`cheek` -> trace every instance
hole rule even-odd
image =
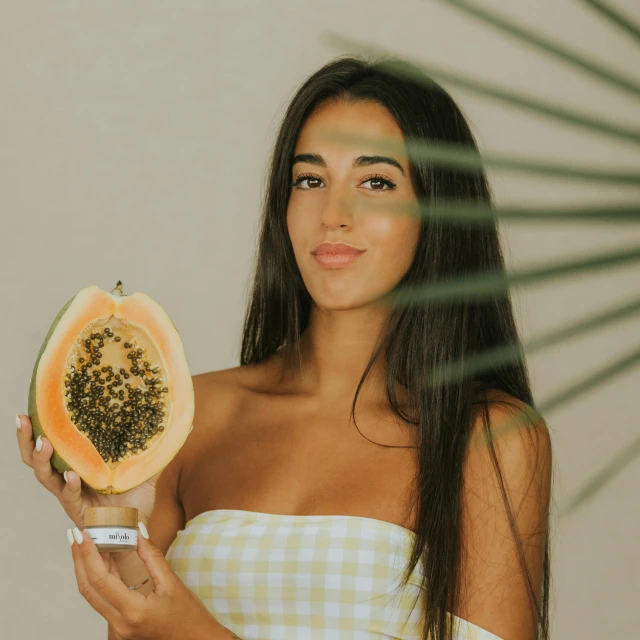
[[[297,215],[293,215],[288,212],[287,215],[287,228],[296,256],[299,257],[299,252],[302,251],[301,246],[304,245],[305,237],[308,237],[309,230],[305,230],[304,217]]]
[[[413,260],[420,233],[420,221],[406,216],[371,216],[370,220],[368,237],[369,243],[375,250],[377,260],[381,263],[377,266],[387,268],[393,280],[400,280],[409,268]]]

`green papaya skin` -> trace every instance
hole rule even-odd
[[[46,437],[46,431],[39,418],[37,410],[36,397],[36,375],[40,360],[56,327],[72,303],[76,296],[72,296],[62,308],[53,322],[43,342],[34,366],[30,383],[28,399],[28,415],[33,427],[34,441],[41,435]],[[53,468],[62,473],[73,468],[54,450],[50,462]]]

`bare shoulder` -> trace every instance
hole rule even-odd
[[[222,437],[241,398],[239,394],[247,374],[244,367],[235,367],[228,369],[197,374],[192,376],[195,400],[195,409],[192,429],[183,445],[174,457],[161,473],[156,486],[156,501],[148,525],[149,531],[155,542],[165,553],[179,530],[184,528],[187,518],[184,501],[184,487],[192,470],[197,467],[198,456],[208,449],[215,446],[216,440]]]
[[[233,413],[248,394],[264,386],[269,378],[272,367],[270,362],[244,365],[202,373],[192,376],[196,405],[196,414],[194,418],[194,430],[199,429],[215,430],[223,427],[224,423],[223,418]]]
[[[491,389],[486,394],[489,422],[492,438],[502,438],[506,444],[516,441],[516,434],[530,433],[537,438],[544,438],[549,439],[548,425],[540,413],[532,406],[504,391]],[[472,428],[472,438],[484,438],[482,432],[485,427],[482,415],[479,410],[475,416]]]
[[[526,483],[536,476],[548,485],[550,479],[552,463],[552,445],[548,425],[539,412],[532,406],[505,392],[498,390],[487,392],[489,425],[485,425],[481,411],[476,414],[472,427],[467,459],[467,472],[470,479],[485,479],[493,474],[492,447],[506,479],[514,483]]]
[[[195,410],[192,430],[179,454],[181,459],[179,464],[183,469],[194,462],[204,449],[209,449],[224,436],[226,431],[233,423],[252,389],[259,385],[264,376],[264,365],[244,365],[192,375],[195,400]]]
[[[529,588],[539,597],[543,582],[546,540],[548,535],[551,475],[551,446],[548,429],[544,420],[533,407],[504,392],[493,390],[488,398],[488,425],[479,412],[473,424],[468,453],[465,459],[461,500],[461,575],[465,576],[461,591],[461,599],[455,609],[455,614],[501,637],[533,637],[528,630],[534,627]],[[521,540],[517,545],[515,535]],[[492,446],[488,446],[489,434]]]
[[[196,413],[194,419],[194,429],[208,427],[210,420],[225,413],[233,402],[235,397],[239,380],[242,376],[242,367],[231,368],[201,373],[192,377],[196,404]]]
[[[195,400],[194,428],[192,433],[194,442],[203,438],[208,439],[215,438],[226,425],[228,417],[234,412],[239,399],[238,394],[242,387],[242,382],[246,375],[243,367],[239,366],[230,368],[202,373],[192,376]]]

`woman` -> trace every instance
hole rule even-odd
[[[389,303],[387,292],[504,267],[496,224],[463,224],[450,219],[397,214],[399,205],[460,199],[492,204],[486,175],[409,158],[403,143],[412,138],[478,149],[460,109],[442,88],[404,62],[399,66],[408,73],[390,73],[383,63],[342,55],[315,73],[297,91],[280,126],[271,161],[254,281],[244,328],[240,367],[195,376],[196,414],[192,436],[160,477],[123,496],[123,503],[139,507],[153,542],[141,539],[138,553],[103,555],[108,574],[86,536],[70,540],[81,594],[110,622],[110,637],[311,638],[412,638],[502,640],[548,638],[548,517],[552,453],[546,424],[535,410],[523,356],[509,365],[464,374],[439,385],[432,382],[438,367],[518,340],[509,295],[444,301]],[[28,434],[20,435],[23,457],[77,523],[90,498],[74,473],[53,486],[49,443],[35,453]],[[399,142],[402,153],[381,153],[368,143],[349,144],[324,136],[327,129]],[[528,418],[523,427],[498,434],[500,425],[522,413]],[[125,594],[115,578],[140,589]]]

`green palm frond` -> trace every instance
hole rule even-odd
[[[597,255],[563,260],[526,269],[506,273],[491,271],[486,271],[475,275],[459,277],[436,282],[428,285],[405,286],[398,290],[387,293],[384,297],[398,305],[409,304],[417,301],[430,303],[460,299],[480,299],[505,293],[511,287],[543,282],[576,274],[582,274],[594,269],[609,268],[640,260],[640,247],[635,246],[615,251],[607,251]]]
[[[611,223],[640,223],[640,204],[621,205],[617,204],[608,205],[549,207],[519,206],[512,205],[497,208],[473,202],[442,200],[435,204],[419,197],[416,202],[408,202],[394,201],[392,205],[387,202],[368,202],[368,210],[372,213],[381,212],[388,214],[420,216],[425,218],[457,220],[466,225],[471,224],[481,225],[486,224],[493,224],[495,219],[565,224],[572,222],[581,223],[585,222],[606,224]],[[346,197],[342,204],[348,205],[351,200]]]
[[[640,129],[489,83],[373,45],[328,32],[323,38],[328,45],[342,50],[376,57],[387,71],[420,82],[426,82],[420,71],[437,81],[451,84],[498,102],[635,146],[640,144]],[[466,278],[458,278],[421,287],[405,288],[388,295],[400,304],[418,300],[432,302],[491,296],[505,292],[509,287],[543,283],[562,277],[582,275],[592,271],[635,263],[640,257],[640,248],[636,245],[595,255],[570,259],[505,274],[489,272]],[[566,207],[488,207],[482,204],[453,201],[432,203],[420,200],[416,203],[372,203],[372,212],[382,209],[402,215],[443,216],[480,224],[492,224],[499,218],[519,221],[624,224],[639,222],[640,205],[612,203],[605,205]],[[474,152],[444,145],[410,140],[401,147],[410,156],[468,171],[491,167],[505,170],[628,187],[640,187],[640,172],[633,171],[527,159],[497,155],[480,156]],[[640,309],[640,299],[635,299],[520,344],[499,346],[461,362],[449,363],[435,372],[434,383],[515,361],[526,351],[531,352],[546,348],[637,314]],[[464,0],[442,0],[508,35],[615,88],[636,96],[640,96],[640,79],[631,78],[490,10]],[[538,413],[545,414],[558,409],[640,364],[640,347],[635,347],[627,354],[555,392],[535,405]],[[639,435],[607,462],[567,500],[559,512],[561,516],[569,515],[583,505],[640,455]],[[634,38],[640,41],[640,28],[618,10],[599,0],[581,0],[589,7]],[[343,143],[372,142],[381,149],[398,151],[399,143],[389,140],[374,139],[333,131],[326,135]],[[501,437],[513,429],[530,423],[530,409],[525,409],[499,425],[495,437]],[[416,73],[392,58],[408,60],[418,69]]]
[[[357,135],[335,130],[324,130],[323,138],[347,144],[370,144],[381,151],[402,153],[406,150],[410,158],[428,160],[438,165],[449,166],[470,171],[480,171],[485,167],[498,168],[502,170],[539,174],[555,177],[585,180],[598,183],[607,183],[640,188],[640,172],[621,170],[610,171],[589,167],[570,167],[564,162],[554,162],[550,160],[543,162],[509,156],[493,155],[479,155],[474,151],[454,145],[440,143],[436,144],[411,140],[399,142],[378,137]]]
[[[622,357],[560,390],[536,405],[536,414],[547,414],[573,401],[582,395],[606,383],[640,363],[640,345]],[[572,513],[589,499],[596,494],[621,471],[629,465],[640,453],[640,435],[607,462],[565,502],[558,512],[561,517]],[[504,436],[514,429],[530,426],[531,409],[515,410],[514,415],[496,425],[495,434],[488,437],[482,442],[470,446],[483,446]]]
[[[522,351],[530,354],[559,344],[563,344],[568,340],[610,325],[615,322],[619,321],[640,313],[640,298],[628,303],[624,303],[558,329],[554,329],[530,340],[502,345],[457,362],[447,364],[437,368],[434,373],[434,378],[439,382],[448,382],[460,379],[463,373],[467,376],[486,371],[499,366],[506,366],[517,362],[522,356]]]
[[[609,69],[597,61],[591,60],[548,38],[541,35],[530,29],[520,26],[490,10],[464,0],[440,0],[443,2],[462,10],[516,38],[520,42],[529,44],[551,55],[558,60],[569,63],[586,73],[627,92],[640,96],[640,85],[636,80],[624,76],[615,70]]]
[[[613,377],[617,376],[640,363],[640,345],[627,354],[593,373],[587,375],[581,379],[570,384],[542,401],[536,404],[536,409],[539,414],[548,413],[566,404],[587,392],[610,381]],[[527,417],[531,412],[530,408],[514,412],[514,416],[508,420],[502,421],[496,430],[496,436],[488,438],[488,442],[501,437],[523,424],[528,424]],[[603,470],[609,468],[608,464],[603,466]]]
[[[598,0],[581,0],[585,3],[613,22],[635,38],[640,41],[640,28],[636,25],[626,16],[621,13],[621,12]]]
[[[593,115],[536,98],[533,96],[493,85],[487,81],[479,81],[455,72],[449,71],[435,65],[422,62],[403,54],[404,59],[411,62],[436,80],[452,84],[489,98],[501,101],[513,106],[531,111],[538,115],[549,117],[570,125],[584,128],[616,138],[618,141],[640,146],[640,130],[603,119]],[[326,43],[337,48],[372,56],[397,55],[396,53],[382,47],[363,43],[331,32],[325,32],[324,39]],[[381,62],[390,72],[408,76],[418,82],[424,81],[423,76],[410,73],[405,67],[401,68],[392,60]]]
[[[640,436],[639,436],[616,453],[614,457],[577,490],[569,499],[568,498],[558,512],[561,517],[572,513],[600,491],[602,487],[611,481],[640,455]]]

